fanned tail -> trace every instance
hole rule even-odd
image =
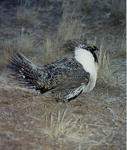
[[[47,91],[47,89],[45,89],[45,87],[41,84],[40,79],[41,74],[39,73],[38,68],[38,67],[28,60],[26,57],[19,53],[15,53],[17,54],[13,55],[9,61],[8,66],[9,70],[11,70],[11,75],[20,81],[20,83],[25,85],[26,87],[37,90],[38,91],[40,91],[40,93],[43,93]]]

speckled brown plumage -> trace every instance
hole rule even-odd
[[[40,93],[43,93],[47,91],[51,90],[54,96],[61,99],[67,99],[66,97],[70,92],[74,92],[76,88],[80,87],[83,83],[83,85],[87,85],[89,81],[89,73],[86,72],[83,68],[81,64],[77,62],[74,58],[64,58],[56,61],[50,64],[42,66],[43,67],[37,67],[21,54],[17,53],[11,58],[9,64],[9,68],[11,69],[13,76],[14,76],[19,80],[21,84],[23,84],[29,88],[32,88],[36,90],[40,91]],[[70,99],[74,97],[79,95],[82,91],[82,89],[81,89],[75,93],[74,94]]]

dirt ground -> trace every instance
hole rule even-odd
[[[25,89],[8,82],[3,78],[1,79],[0,96],[0,149],[3,150],[22,150],[43,150],[41,149],[50,150],[69,150],[73,149],[78,150],[83,150],[87,149],[94,150],[125,150],[125,104],[125,88],[124,90],[125,82],[124,84],[125,75],[124,77],[119,74],[119,81],[121,84],[115,87],[107,87],[103,84],[99,85],[99,83],[96,87],[91,93],[83,94],[73,101],[69,102],[70,103],[57,102],[50,97],[48,97],[48,94],[42,95],[36,93]],[[58,122],[63,124],[63,126],[58,125],[57,128],[57,121],[52,122],[52,117],[54,117],[54,120],[58,120],[59,113],[61,113],[60,119],[63,119],[63,122]],[[122,74],[126,73],[122,64],[117,70],[121,69]],[[75,124],[74,130],[69,128],[71,127],[67,124],[70,119],[69,125]],[[63,112],[66,112],[64,118],[63,116]]]

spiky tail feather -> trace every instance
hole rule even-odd
[[[47,91],[47,89],[45,89],[45,87],[40,84],[39,83],[39,78],[41,75],[38,71],[38,67],[28,60],[26,57],[19,53],[16,53],[16,54],[12,56],[8,64],[8,67],[10,71],[11,69],[11,73],[13,76],[14,77],[20,81],[20,83],[25,85],[26,87],[37,90],[38,91],[40,91],[40,93],[43,93]]]

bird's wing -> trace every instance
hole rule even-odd
[[[45,65],[42,69],[44,73],[45,70],[48,74],[48,77],[47,75],[45,79],[43,75],[42,78],[46,80],[42,82],[45,82],[45,87],[49,89],[55,89],[60,90],[76,88],[81,86],[82,84],[87,85],[89,81],[89,73],[84,70],[81,64],[77,62],[74,58],[69,58],[71,59],[63,58],[65,59],[58,60],[53,63],[49,65]]]

